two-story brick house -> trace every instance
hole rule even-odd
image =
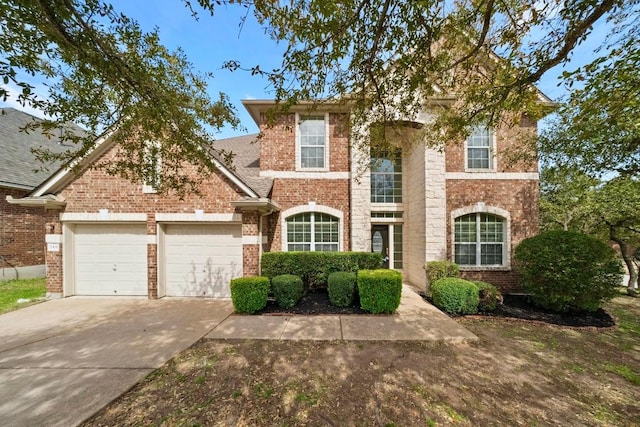
[[[303,105],[279,116],[274,125],[265,126],[266,114],[273,101],[249,100],[242,102],[263,131],[261,138],[251,135],[218,141],[215,146],[236,153],[233,168],[218,162],[218,170],[197,195],[188,195],[182,200],[174,196],[155,193],[152,188],[103,173],[100,169],[86,169],[78,175],[66,168],[57,172],[24,198],[12,202],[25,204],[49,199],[51,208],[47,230],[48,291],[52,296],[91,295],[201,296],[228,297],[230,278],[259,274],[259,258],[264,251],[321,250],[342,251],[380,251],[385,257],[385,267],[401,270],[406,281],[420,287],[425,287],[425,261],[451,259],[459,263],[467,276],[484,279],[508,290],[517,285],[509,263],[516,243],[538,231],[538,177],[536,164],[510,167],[500,157],[506,148],[519,143],[520,133],[535,132],[536,124],[523,119],[519,132],[477,128],[468,140],[450,144],[444,151],[428,148],[424,143],[404,144],[400,137],[393,152],[379,154],[370,162],[370,155],[352,147],[346,107],[333,106],[312,110]],[[84,166],[118,154],[118,146],[106,138],[83,162]],[[421,123],[407,123],[407,134]]]

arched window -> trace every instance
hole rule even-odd
[[[505,239],[506,235],[505,228],[505,220],[499,216],[487,213],[476,212],[457,217],[454,224],[454,258],[456,263],[462,266],[503,266],[505,263]]]
[[[286,245],[287,251],[339,251],[339,219],[326,213],[316,212],[303,212],[286,218],[286,235],[287,243]]]

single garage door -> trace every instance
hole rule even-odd
[[[242,231],[241,224],[225,224],[205,225],[197,224],[167,224],[164,230],[164,272],[166,291],[166,296],[230,297],[230,290],[229,286],[231,278],[242,277]]]
[[[146,225],[130,224],[77,224],[74,228],[74,271],[75,291],[76,295],[147,295],[147,240]]]

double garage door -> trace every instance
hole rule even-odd
[[[229,283],[232,278],[242,276],[242,247],[241,224],[167,224],[162,228],[163,232],[159,247],[158,271],[160,295],[176,296],[230,297]],[[73,259],[75,295],[147,295],[147,244],[149,240],[145,224],[76,224],[73,233]]]

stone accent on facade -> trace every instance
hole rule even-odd
[[[417,144],[404,153],[403,166],[403,186],[405,190],[403,196],[405,209],[404,216],[404,229],[403,250],[404,254],[403,265],[403,274],[406,281],[419,288],[425,288],[426,278],[423,267],[426,255],[426,211],[425,198],[427,182],[425,172],[426,149],[424,145]]]
[[[350,200],[351,210],[351,250],[368,252],[371,251],[371,208],[370,169],[362,167],[369,162],[369,153],[352,148],[351,170],[352,170],[350,185],[351,185],[351,196]]]

